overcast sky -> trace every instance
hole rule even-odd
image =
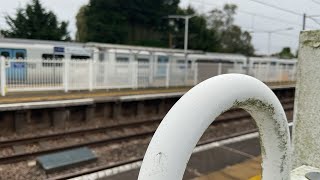
[[[253,36],[253,43],[258,53],[268,53],[267,41],[268,43],[268,37],[267,33],[261,33],[261,31],[269,31],[290,28],[295,28],[289,31],[284,31],[279,34],[273,33],[271,37],[271,52],[278,52],[285,46],[290,46],[295,52],[298,45],[298,36],[302,26],[302,16],[296,15],[262,5],[251,0],[181,0],[181,6],[185,7],[190,4],[200,12],[205,13],[214,8],[222,8],[225,3],[232,3],[238,5],[238,12],[236,16],[236,23],[245,29],[257,32],[252,34]],[[76,31],[75,21],[75,17],[79,9],[82,5],[87,4],[89,0],[40,0],[46,8],[51,10],[58,15],[59,20],[69,21],[69,30],[73,38]],[[320,15],[320,0],[258,0],[286,9],[290,10],[296,13],[306,13],[309,15]],[[4,16],[8,14],[13,15],[18,7],[24,7],[26,3],[30,2],[30,0],[0,0],[0,28],[7,27],[4,20]],[[307,19],[307,29],[315,29],[320,28],[320,25],[314,23],[311,19]],[[274,18],[276,20],[271,20],[266,18],[262,18],[259,16],[265,16]],[[247,12],[257,14],[257,16],[247,14]],[[320,16],[318,19],[320,23]]]

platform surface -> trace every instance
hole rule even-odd
[[[196,178],[193,180],[260,180],[260,178],[259,174],[261,174],[261,156],[254,158],[246,161],[242,163],[227,167],[219,171],[210,173],[208,175]]]
[[[35,92],[21,92],[9,93],[3,97],[0,96],[0,104],[17,103],[26,102],[49,101],[76,99],[91,98],[96,99],[110,97],[115,97],[130,96],[134,95],[139,96],[144,95],[172,93],[185,93],[193,87],[172,87],[170,88],[158,88],[138,89],[134,90],[132,89],[110,90],[109,91],[103,90],[99,90],[91,92],[87,91],[74,91],[66,93],[62,91],[57,91]],[[282,83],[266,83],[272,89],[290,88],[295,87],[295,82],[286,82]]]

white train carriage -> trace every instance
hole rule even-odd
[[[214,53],[207,53],[205,54],[192,54],[188,55],[188,59],[192,61],[192,67],[197,66],[198,75],[197,80],[197,82],[200,82],[214,76],[222,74],[231,73],[240,73],[244,74],[246,73],[246,69],[245,68],[247,63],[247,59],[245,56],[241,55],[234,54]]]
[[[274,57],[250,57],[249,60],[248,68],[249,70],[248,74],[261,80],[265,82],[287,81],[293,81],[295,78],[295,73],[296,69],[297,59],[281,59]]]
[[[137,87],[158,87],[170,85],[178,86],[184,82],[185,82],[185,77],[184,79],[186,73],[182,73],[186,65],[183,50],[179,50],[163,48],[157,48],[137,46],[119,45],[112,44],[92,43],[87,43],[87,47],[94,47],[98,49],[100,54],[99,58],[100,62],[106,61],[114,65],[123,64],[129,64],[133,62],[137,62],[137,76],[138,80]],[[127,73],[127,77],[132,77],[132,76],[125,66],[122,68],[117,68],[117,72]],[[189,53],[199,53],[199,51],[189,51]],[[110,72],[115,72],[111,68]],[[170,78],[170,81],[167,79]]]
[[[52,41],[31,40],[17,39],[0,39],[0,56],[5,57],[7,62],[6,65],[6,78],[9,85],[14,84],[18,87],[26,87],[26,85],[44,84],[59,88],[61,87],[63,70],[62,71],[63,64],[62,59],[84,60],[89,59],[93,56],[92,50],[82,47],[84,44],[72,43],[68,43]]]

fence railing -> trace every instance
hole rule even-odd
[[[190,64],[175,62],[162,63],[129,61],[130,62],[114,62],[104,61],[104,62],[89,60],[72,60],[68,59],[54,60],[32,59],[6,59],[2,58],[0,65],[0,79],[1,91],[2,97],[8,92],[41,91],[48,91],[59,90],[67,92],[74,90],[89,90],[89,91],[101,89],[119,89],[128,88],[135,89],[139,88],[162,87],[193,86],[204,80],[217,75],[229,73],[233,73],[248,74],[261,80],[266,82],[285,81],[293,81],[295,78],[295,67],[269,66],[262,65],[258,66],[250,67],[241,64],[205,63],[194,63]]]

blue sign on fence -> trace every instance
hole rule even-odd
[[[66,52],[65,51],[64,47],[54,47],[54,52],[62,53]]]
[[[25,63],[17,62],[15,63],[13,63],[13,67],[16,68],[24,68],[25,67]]]

